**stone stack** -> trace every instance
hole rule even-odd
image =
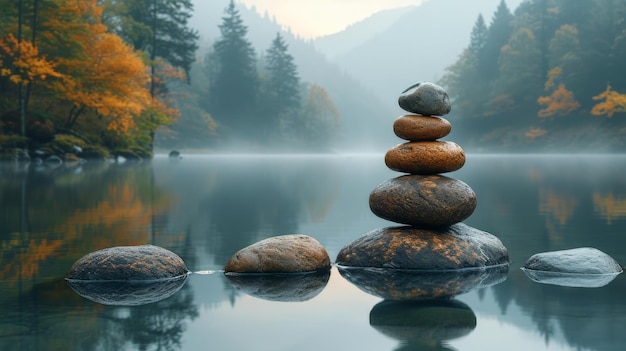
[[[499,239],[493,235],[460,223],[473,213],[477,205],[476,195],[470,186],[459,180],[442,175],[462,168],[465,163],[465,154],[462,148],[454,142],[440,140],[451,132],[451,124],[443,116],[449,113],[451,109],[448,94],[440,87],[431,83],[418,83],[404,91],[399,98],[400,107],[410,113],[396,119],[393,126],[394,134],[407,141],[389,150],[385,156],[386,167],[405,174],[386,181],[372,191],[369,201],[372,212],[378,217],[407,226],[377,229],[354,241],[342,249],[337,256],[336,264],[346,267],[390,268],[416,270],[451,270],[495,266],[508,264],[508,252]]]

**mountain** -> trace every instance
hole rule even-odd
[[[487,24],[491,22],[492,15],[501,0],[482,0],[478,1],[456,0],[429,0],[420,6],[405,8],[393,14],[400,16],[383,31],[374,34],[368,39],[355,46],[351,35],[335,34],[333,45],[328,45],[328,38],[321,38],[314,41],[314,45],[352,77],[358,77],[358,81],[373,91],[376,96],[386,103],[389,109],[396,105],[397,97],[402,90],[419,81],[438,81],[443,75],[446,68],[455,62],[469,42],[471,30],[479,14],[483,14]],[[380,28],[379,20],[376,15],[352,26],[351,28]],[[512,11],[524,0],[506,0],[507,4]],[[353,48],[338,57],[335,47],[348,47]],[[391,14],[382,16],[387,19],[392,18]]]
[[[343,56],[352,50],[362,45],[368,41],[373,37],[387,30],[399,20],[404,15],[416,6],[408,6],[394,9],[380,11],[357,23],[349,26],[343,31],[315,39],[313,44],[331,60],[338,58]]]
[[[298,37],[279,24],[268,14],[261,15],[254,7],[249,8],[239,3],[237,7],[244,23],[248,28],[248,38],[255,48],[257,55],[264,55],[279,31],[289,46],[288,51],[293,56],[302,81],[311,84],[317,84],[325,88],[341,113],[340,132],[344,139],[337,147],[343,151],[379,151],[395,144],[394,136],[390,126],[396,114],[372,92],[348,74],[338,65],[329,61],[311,42]],[[221,0],[203,1],[195,0],[195,16],[190,20],[190,25],[199,30],[201,48],[197,60],[203,60],[206,51],[220,35],[218,27],[222,20],[223,13],[230,0]],[[380,129],[390,131],[380,134]]]

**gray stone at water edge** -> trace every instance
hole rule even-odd
[[[73,264],[66,277],[69,280],[94,281],[143,281],[164,280],[184,276],[189,272],[183,260],[173,252],[157,246],[149,245],[141,246],[124,246],[108,248],[91,253],[81,258]]]
[[[532,256],[525,262],[522,268],[529,270],[558,273],[583,274],[613,274],[622,272],[622,266],[611,257],[598,249],[586,247],[566,250],[539,253]]]
[[[295,234],[272,237],[258,242],[240,250],[233,255],[226,264],[224,268],[225,272],[248,273],[293,273],[319,271],[330,269],[331,263],[327,252],[323,246],[315,239],[307,235]]]
[[[398,100],[399,106],[406,111],[427,116],[442,116],[448,114],[451,110],[451,105],[449,97],[446,91],[441,87],[435,84],[428,82],[420,82],[406,89],[400,96]]]

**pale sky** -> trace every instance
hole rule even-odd
[[[259,13],[264,14],[266,10],[269,14],[274,16],[279,24],[291,28],[292,32],[306,38],[312,38],[341,31],[350,25],[368,17],[374,13],[382,10],[420,4],[426,0],[238,0],[237,2],[243,3],[249,7],[254,5]]]

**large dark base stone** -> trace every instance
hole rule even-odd
[[[509,263],[508,251],[502,243],[496,236],[461,223],[458,223],[448,227],[439,229],[424,229],[413,227],[391,227],[375,230],[355,240],[340,251],[336,259],[337,265],[352,267],[387,268],[411,270],[456,270],[466,268],[476,268],[500,265]]]
[[[226,273],[225,276],[235,288],[251,296],[270,301],[293,302],[298,302],[310,300],[316,296],[324,289],[328,282],[330,275],[330,269],[325,271],[310,273],[268,274],[250,274]]]
[[[440,299],[436,300],[403,302],[387,301],[380,302],[370,311],[370,325],[383,334],[397,340],[411,344],[420,343],[431,344],[456,339],[470,334],[476,327],[477,323],[476,316],[469,306],[457,300]]]
[[[419,300],[451,297],[498,284],[506,280],[508,272],[509,264],[485,268],[465,269],[450,271],[422,271],[400,270],[380,268],[363,268],[339,267],[339,271],[344,278],[368,294],[388,300],[397,301]]]
[[[70,287],[79,295],[92,301],[105,305],[135,306],[158,302],[167,298],[173,295],[183,287],[188,276],[186,275],[180,277],[157,281],[88,281],[68,280]]]

